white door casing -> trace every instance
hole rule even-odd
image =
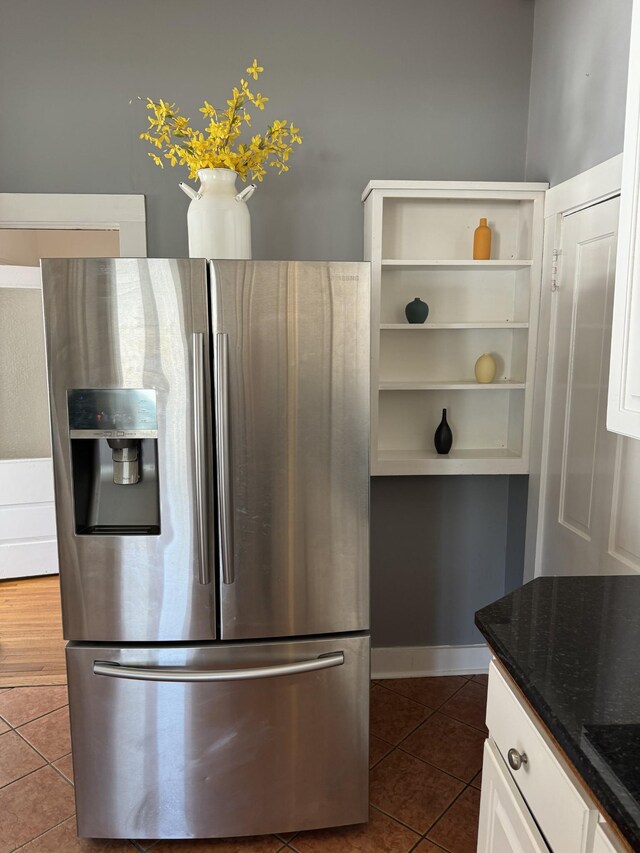
[[[53,488],[52,458],[0,459],[0,579],[58,573],[58,565]],[[120,256],[146,257],[146,220],[144,195],[96,195],[0,193],[0,229],[118,230]],[[0,287],[41,288],[40,270],[36,267],[19,267],[0,264]]]
[[[52,458],[32,458],[28,459],[0,459],[0,579],[58,573],[58,561],[56,540]],[[40,268],[2,265],[0,269],[0,288],[27,288],[41,291]]]
[[[640,357],[640,54],[640,2],[634,2],[632,14],[623,153],[622,185],[617,268],[613,317],[613,335],[610,374],[607,425],[610,430],[640,440],[640,378],[638,372]]]

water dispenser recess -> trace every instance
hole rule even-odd
[[[72,389],[67,391],[69,434],[71,445],[72,477],[76,535],[156,535],[160,534],[156,392],[149,389]]]

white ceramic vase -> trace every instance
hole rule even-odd
[[[238,194],[235,185],[237,174],[234,170],[221,168],[199,170],[197,174],[200,181],[200,187],[197,192],[183,182],[179,186],[192,198],[187,215],[189,254],[190,258],[225,259],[251,259],[251,234],[250,215],[246,202],[255,189],[255,185],[250,185]]]

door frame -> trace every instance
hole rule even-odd
[[[145,196],[141,195],[0,193],[0,229],[33,229],[116,230],[120,233],[120,257],[147,257]]]
[[[555,302],[552,298],[552,282],[563,259],[554,257],[554,250],[561,246],[563,220],[566,216],[614,197],[620,194],[622,171],[622,153],[550,189],[545,194],[541,299],[540,305],[533,400],[533,414],[531,432],[530,459],[524,569],[524,583],[543,574],[542,557],[542,540],[544,516],[541,506],[546,490],[546,465],[549,449],[549,430],[551,391],[547,376],[551,352],[551,333],[555,320]]]
[[[0,579],[58,573],[57,545],[55,535],[52,461],[50,457],[0,460]],[[121,257],[147,257],[145,195],[0,193],[0,229],[97,230],[118,230]],[[21,288],[42,288],[38,269],[11,264],[3,269],[11,269],[11,275],[2,275],[3,268],[0,264],[0,287]],[[22,529],[25,535],[15,536]]]

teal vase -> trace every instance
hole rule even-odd
[[[413,301],[408,303],[405,308],[405,316],[410,324],[421,324],[425,322],[429,313],[429,306],[419,298],[415,298]]]

